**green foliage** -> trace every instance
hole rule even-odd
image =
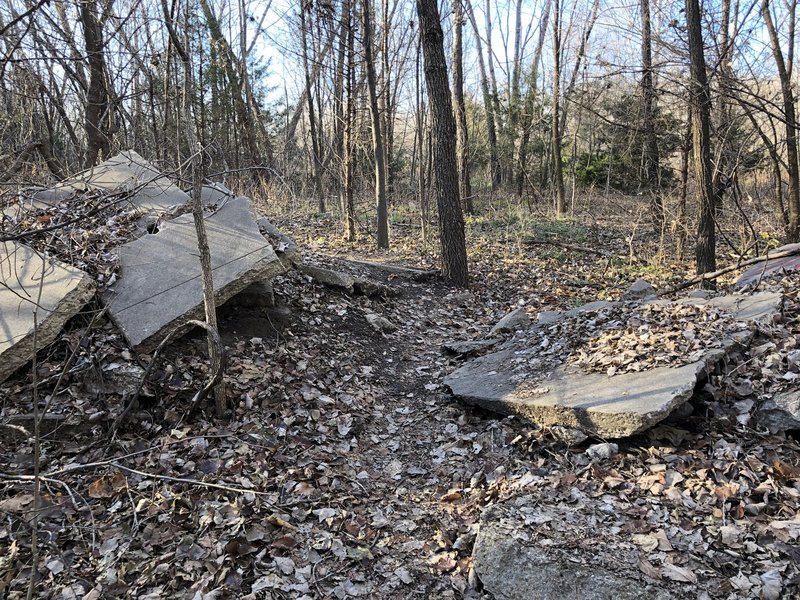
[[[546,239],[557,240],[570,243],[580,243],[585,242],[588,238],[587,233],[585,228],[574,222],[563,220],[551,220],[547,221],[538,221],[530,224],[530,230],[534,238],[539,239]]]

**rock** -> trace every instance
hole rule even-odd
[[[256,221],[262,234],[272,245],[279,258],[286,264],[287,268],[297,267],[302,261],[298,246],[293,240],[282,232],[266,218],[260,217]]]
[[[491,329],[490,334],[494,335],[498,333],[509,332],[524,327],[530,323],[530,318],[528,315],[527,310],[524,306],[516,309],[507,314]]]
[[[638,279],[622,294],[622,301],[633,301],[656,297],[657,295],[655,288],[650,283],[643,279]]]
[[[377,331],[381,333],[390,333],[396,330],[397,328],[393,323],[384,317],[373,313],[367,313],[366,318],[367,322]]]
[[[618,445],[614,443],[600,443],[591,445],[586,450],[586,455],[594,461],[598,461],[607,460],[618,452]]]
[[[473,563],[475,571],[485,589],[497,600],[515,600],[526,598],[541,600],[563,600],[569,598],[588,600],[668,600],[684,596],[677,584],[648,580],[637,567],[638,556],[636,550],[629,550],[630,544],[623,546],[624,550],[603,550],[607,544],[591,518],[570,506],[554,507],[541,506],[541,500],[533,496],[515,498],[510,504],[495,505],[483,512],[478,533],[473,548]],[[633,520],[623,515],[617,515],[621,521]],[[579,543],[575,539],[576,531],[581,531]]]
[[[271,281],[256,281],[234,296],[225,305],[247,308],[270,308],[275,306],[275,297]]]
[[[90,370],[84,379],[83,384],[87,393],[99,396],[111,394],[118,395],[131,395],[135,393],[144,375],[144,369],[135,363],[113,363],[100,370]]]
[[[550,428],[550,432],[553,436],[555,438],[570,447],[579,445],[588,439],[588,437],[584,432],[579,429],[576,429],[557,425]]]
[[[770,260],[753,265],[742,274],[736,282],[736,286],[741,287],[759,282],[763,278],[768,278],[777,276],[786,271],[792,271],[800,269],[800,254],[779,259]],[[774,250],[770,250],[770,254],[774,254],[787,251],[800,251],[800,243],[795,243],[782,246]]]
[[[518,415],[545,427],[560,426],[578,429],[601,438],[616,438],[630,436],[645,430],[664,419],[691,397],[697,384],[739,338],[746,339],[749,330],[723,341],[722,348],[709,348],[690,363],[679,366],[663,366],[635,372],[616,373],[613,377],[604,373],[586,372],[578,366],[563,362],[547,369],[529,381],[527,372],[515,372],[524,356],[535,356],[539,349],[525,347],[525,339],[512,339],[497,351],[468,362],[443,380],[453,393],[468,402],[502,414]],[[768,320],[779,311],[781,299],[779,294],[764,293],[702,299],[684,299],[679,302],[708,303],[729,311],[733,321]],[[581,314],[588,309],[582,306],[575,314]],[[534,325],[530,332],[545,325]]]
[[[362,278],[354,278],[354,291],[360,294],[371,298],[380,297],[384,297],[385,298],[397,295],[395,290],[388,286],[370,279]]]
[[[297,268],[301,273],[308,276],[315,281],[326,286],[342,290],[346,293],[352,295],[354,292],[355,280],[351,275],[325,268],[302,264]]]
[[[29,247],[13,242],[0,243],[0,382],[32,358],[34,350],[34,332],[36,337],[36,346],[40,349],[56,340],[65,322],[79,312],[94,295],[95,287],[91,277],[78,269],[41,255]]]
[[[442,349],[449,353],[464,357],[472,355],[476,355],[484,351],[492,348],[503,341],[501,338],[491,338],[483,340],[455,341],[443,344]]]
[[[544,325],[551,324],[556,322],[563,318],[565,312],[561,311],[541,311],[537,317],[537,324]]]
[[[767,429],[772,433],[776,433],[789,430],[800,430],[800,390],[794,390],[781,393],[763,402],[757,413],[756,418],[758,424]]]
[[[162,212],[186,205],[191,198],[133,150],[128,150],[118,154],[93,168],[78,174],[49,189],[37,191],[32,195],[34,201],[49,204],[57,203],[77,192],[88,190],[102,190],[109,191],[126,190],[135,192],[126,202],[138,208],[148,211]]]
[[[146,236],[119,247],[121,279],[103,295],[103,301],[109,308],[109,314],[134,349],[141,352],[150,352],[170,332],[187,328],[186,321],[202,317],[203,311],[203,296],[194,220],[190,213],[164,223],[158,234]],[[286,269],[262,235],[251,213],[250,200],[241,197],[227,203],[205,220],[211,254],[216,302],[220,305],[256,281],[269,280]]]

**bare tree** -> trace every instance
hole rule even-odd
[[[716,202],[716,191],[713,184],[713,168],[711,160],[711,145],[710,123],[711,99],[705,61],[701,14],[698,0],[686,0],[685,6],[690,67],[690,104],[693,114],[693,151],[695,179],[700,201],[697,235],[697,243],[695,251],[697,275],[713,272],[716,268],[716,248],[714,214]],[[706,286],[712,286],[714,282],[706,282]]]
[[[452,142],[456,134],[455,120],[453,115],[441,24],[436,0],[417,0],[417,12],[419,17],[421,41],[424,52],[425,76],[432,116],[433,156],[435,167],[437,203],[439,211],[439,228],[442,257],[442,272],[444,277],[455,285],[465,287],[468,283],[468,271],[463,217],[458,194],[458,175],[455,152]]]
[[[389,248],[389,243],[387,195],[386,186],[385,150],[381,128],[381,120],[378,102],[377,83],[374,58],[372,23],[372,8],[370,0],[363,0],[362,7],[363,38],[364,52],[364,65],[366,70],[372,133],[375,180],[375,194],[377,213],[377,248]]]
[[[455,116],[457,138],[456,143],[457,159],[459,176],[460,194],[465,212],[470,215],[474,212],[469,167],[469,150],[466,111],[464,95],[463,58],[462,42],[464,18],[462,0],[453,0],[453,46],[452,50],[453,108]]]

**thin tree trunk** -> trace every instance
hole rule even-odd
[[[480,81],[486,119],[487,137],[490,155],[490,176],[493,190],[497,189],[501,182],[501,168],[498,153],[495,115],[490,90],[483,53],[481,38],[470,0],[464,0],[467,16],[471,25],[475,39]]]
[[[453,107],[457,132],[456,147],[459,177],[460,193],[464,210],[468,214],[473,214],[474,210],[472,196],[469,167],[469,156],[468,135],[463,83],[463,60],[462,39],[464,19],[462,0],[453,0],[452,4],[453,10],[453,41],[452,58],[453,72],[452,76],[453,82]]]
[[[797,242],[800,238],[800,164],[798,158],[797,122],[795,107],[795,101],[791,78],[793,57],[793,47],[791,45],[786,59],[780,46],[780,40],[771,13],[769,0],[762,0],[762,13],[770,38],[773,56],[775,60],[781,87],[783,106],[783,116],[785,124],[788,173],[788,195],[787,204],[789,220],[786,230],[787,239],[791,242]],[[794,34],[794,2],[790,11],[790,45]]]
[[[644,135],[644,146],[643,151],[645,167],[644,171],[646,188],[651,197],[652,221],[654,231],[659,235],[663,232],[664,220],[664,212],[660,188],[660,168],[659,153],[656,135],[655,124],[654,105],[655,97],[653,75],[651,23],[650,12],[650,0],[640,0],[640,4],[642,24],[642,60],[643,74],[641,83],[642,91],[642,115]]]
[[[377,83],[373,51],[372,16],[372,9],[370,0],[363,0],[362,7],[364,55],[369,99],[369,103],[372,131],[375,177],[375,194],[377,214],[377,248],[389,248],[388,211],[386,193],[386,179],[385,158],[377,91]]]
[[[190,167],[192,184],[192,212],[196,229],[198,249],[200,256],[205,317],[206,321],[210,327],[217,331],[216,309],[213,282],[211,255],[205,227],[203,206],[201,192],[203,179],[202,166],[202,150],[197,143],[192,105],[193,80],[191,60],[176,31],[165,0],[161,0],[163,14],[170,38],[183,63],[184,75],[183,105],[185,121],[185,134],[191,155]],[[222,418],[227,408],[227,399],[224,381],[214,386],[217,418]],[[209,358],[214,366],[223,364],[224,357],[219,355],[217,346],[209,332],[208,339]],[[217,371],[211,367],[210,372]]]
[[[716,250],[714,212],[716,203],[716,196],[714,188],[710,146],[711,140],[710,127],[711,98],[706,72],[702,31],[702,19],[698,0],[686,0],[687,33],[690,64],[690,100],[693,112],[693,150],[695,182],[700,199],[700,206],[695,254],[697,275],[712,272],[716,269]],[[709,286],[714,284],[708,281]]]
[[[317,129],[316,115],[314,105],[313,93],[308,93],[307,98],[307,110],[309,122],[309,128],[312,146],[312,162],[313,196],[317,204],[317,209],[320,214],[325,213],[325,203],[322,188],[322,177],[321,152]],[[311,90],[311,78],[308,51],[308,27],[306,19],[306,6],[300,10],[300,19],[302,43],[302,55],[306,86]]]
[[[557,215],[562,216],[566,211],[566,206],[563,175],[563,165],[561,152],[562,140],[561,118],[560,114],[561,102],[560,86],[561,74],[561,25],[562,9],[560,0],[554,0],[553,21],[553,69],[551,131],[552,173],[552,183],[554,191],[555,209]]]
[[[437,200],[439,212],[439,227],[442,256],[442,275],[456,286],[466,286],[468,282],[468,271],[463,216],[459,199],[457,169],[455,151],[452,141],[456,134],[443,41],[443,34],[436,0],[417,0],[417,11],[419,19],[421,40],[424,51],[425,77],[431,109]]]
[[[106,72],[102,26],[98,20],[95,0],[80,0],[80,14],[83,27],[87,58],[89,65],[89,83],[86,97],[85,126],[87,145],[84,166],[89,168],[110,157],[111,148],[111,133],[109,125],[110,100]]]

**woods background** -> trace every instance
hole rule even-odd
[[[427,89],[419,23],[430,0],[353,0],[313,2],[178,0],[115,2],[111,0],[7,0],[0,9],[0,200],[10,202],[26,184],[51,182],[93,165],[121,149],[132,148],[189,184],[190,138],[196,135],[202,151],[202,173],[279,210],[330,212],[340,215],[344,236],[372,233],[379,248],[389,245],[389,222],[419,225],[425,237],[436,216],[436,151],[431,89],[451,95],[457,135],[446,143],[455,146],[460,204],[467,215],[500,207],[569,215],[602,211],[626,196],[636,199],[631,216],[659,236],[661,249],[682,257],[694,250],[698,273],[713,271],[720,241],[732,255],[742,257],[780,239],[796,242],[800,231],[800,188],[793,69],[796,16],[795,2],[752,1],[644,0],[629,4],[603,0],[457,0],[439,3],[448,78]]]

